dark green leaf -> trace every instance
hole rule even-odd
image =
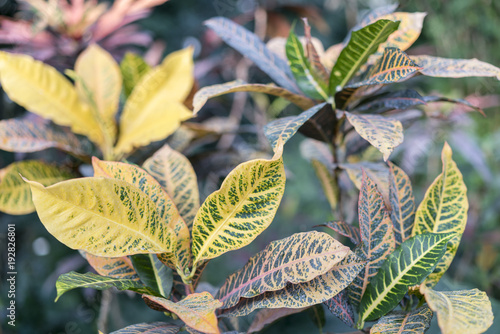
[[[331,313],[335,315],[347,325],[353,328],[355,324],[354,319],[354,312],[352,306],[349,301],[347,294],[347,290],[344,290],[329,300],[323,303],[327,306]]]
[[[409,89],[407,90],[401,90],[393,92],[380,94],[364,101],[353,110],[357,112],[381,113],[392,110],[403,110],[420,105],[426,104],[426,102],[420,94],[414,90]]]
[[[142,282],[153,290],[156,291],[157,295],[168,297],[171,291],[173,283],[173,270],[160,261],[155,254],[139,254],[131,256],[132,263]]]

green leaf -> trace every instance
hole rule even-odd
[[[147,286],[156,292],[156,295],[162,296],[168,298],[172,289],[173,281],[173,274],[172,270],[160,261],[155,254],[139,254],[131,256],[132,263],[141,281]]]
[[[403,170],[390,162],[388,163],[390,169],[389,180],[389,196],[392,209],[391,214],[391,219],[393,224],[395,236],[396,244],[398,246],[403,242],[408,239],[411,235],[415,219],[415,202],[411,182],[409,178]]]
[[[324,226],[329,228],[343,236],[348,237],[351,241],[352,242],[357,245],[357,244],[361,243],[361,239],[360,228],[347,223],[342,221],[332,221],[318,226]]]
[[[291,116],[278,119],[267,124],[264,128],[264,132],[275,152],[280,147],[279,142],[283,145],[292,137],[296,134],[300,127],[312,117],[326,105],[326,103],[321,103],[303,112],[297,116]]]
[[[64,293],[77,288],[90,288],[98,290],[104,290],[115,287],[120,290],[128,290],[143,294],[148,294],[157,295],[154,291],[145,286],[140,282],[136,280],[131,280],[106,277],[91,273],[81,274],[73,271],[62,275],[60,275],[56,283],[57,293],[56,302]]]
[[[286,55],[288,59],[292,73],[294,76],[298,86],[305,94],[317,100],[328,100],[327,85],[315,72],[309,61],[305,55],[302,44],[294,33],[292,28],[286,43]]]
[[[109,333],[112,334],[139,334],[143,333],[152,334],[176,334],[182,329],[178,326],[173,324],[162,322],[155,322],[153,323],[143,323],[131,325],[116,331]]]
[[[337,92],[341,90],[367,60],[370,55],[377,51],[380,44],[386,41],[389,35],[398,29],[399,23],[388,20],[380,20],[357,31],[353,32],[350,40],[347,46],[341,52],[332,70],[329,85],[329,91],[332,96]]]
[[[390,255],[379,270],[376,276],[371,280],[361,301],[359,315],[358,328],[362,328],[365,321],[369,321],[376,320],[392,310],[401,300],[407,292],[409,287],[419,284],[432,272],[441,258],[445,254],[447,244],[453,236],[452,234],[440,234],[429,233],[415,236],[402,243],[400,247]]]
[[[308,22],[308,18],[302,18],[304,24],[304,28],[306,56],[310,63],[315,73],[326,86],[329,80],[329,75],[330,75],[325,66],[322,62],[319,54],[314,44],[313,39],[311,35],[311,28]]]
[[[355,324],[354,319],[354,312],[349,300],[347,293],[347,290],[343,290],[332,298],[324,302],[330,312],[336,316],[341,320],[347,325],[353,328]]]
[[[35,211],[35,207],[32,200],[30,186],[23,181],[20,175],[24,176],[45,185],[50,185],[54,183],[76,177],[76,175],[64,169],[35,160],[27,160],[16,162],[0,170],[0,210],[9,214],[16,215],[21,215],[30,213]]]
[[[344,46],[348,43],[350,38],[353,31],[356,31],[370,24],[375,22],[380,19],[384,16],[392,13],[399,7],[398,3],[394,3],[396,4],[392,4],[378,7],[369,11],[366,15],[364,15],[360,22],[353,27],[348,33],[345,38],[343,42]]]
[[[435,286],[444,273],[450,265],[458,248],[463,233],[467,222],[468,200],[466,195],[467,189],[464,183],[462,175],[452,159],[452,151],[449,145],[445,143],[442,153],[442,157],[443,167],[442,172],[434,181],[428,189],[423,200],[416,211],[415,222],[412,235],[418,235],[426,232],[439,233],[453,233],[453,238],[448,245],[446,253],[438,264],[434,273],[432,273],[424,283],[430,287]]]
[[[431,321],[433,314],[429,307],[425,305],[411,312],[402,312],[400,311],[392,312],[381,318],[370,330],[370,334],[400,334],[402,333],[409,334],[413,333],[418,334],[424,333],[430,326]]]
[[[128,98],[131,94],[134,88],[139,82],[142,77],[151,69],[149,65],[138,55],[133,53],[127,52],[121,62],[120,65],[121,74],[123,78],[123,86],[125,97]]]
[[[80,252],[99,275],[109,277],[123,279],[135,280],[139,280],[139,277],[132,264],[131,260],[127,256],[121,257],[116,258],[95,256],[91,254],[80,251]]]
[[[298,90],[289,67],[285,60],[284,60],[269,50],[265,44],[254,34],[241,26],[224,17],[216,17],[209,20],[205,21],[205,25],[212,29],[223,40],[232,47],[254,62],[260,69],[271,77],[277,84],[295,94],[299,94]]]
[[[298,233],[286,238],[272,242],[262,251],[250,259],[242,269],[228,277],[216,296],[224,304],[222,308],[227,309],[237,304],[241,298],[252,298],[268,291],[275,291],[285,288],[287,284],[297,284],[310,281],[316,277],[324,274],[341,261],[350,252],[348,247],[343,245],[325,233],[313,231],[302,233]]]
[[[455,59],[435,57],[424,55],[418,56],[411,56],[412,60],[421,67],[420,73],[427,76],[437,77],[459,78],[464,77],[496,77],[497,80],[500,80],[500,68],[476,59]]]

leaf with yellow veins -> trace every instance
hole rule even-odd
[[[31,187],[33,201],[40,219],[49,232],[61,242],[73,249],[83,250],[91,254],[99,256],[114,257],[143,253],[162,253],[172,251],[172,231],[165,222],[160,219],[156,205],[143,191],[129,183],[121,180],[91,177],[64,181],[46,188],[38,182],[25,180]]]
[[[26,109],[43,117],[50,119],[59,125],[68,126],[76,133],[84,135],[100,147],[104,142],[104,137],[97,121],[91,111],[90,107],[81,101],[74,86],[61,74],[54,68],[25,55],[12,54],[0,51],[0,83],[10,99]]]
[[[82,252],[85,258],[96,272],[100,275],[108,277],[131,280],[139,280],[139,277],[132,264],[131,260],[127,256],[121,257],[113,257],[115,258],[96,256],[88,253]]]
[[[178,334],[182,329],[178,326],[170,323],[162,322],[154,322],[152,323],[142,323],[131,325],[116,331],[115,331],[110,334],[139,334],[143,333],[152,334]],[[99,334],[103,334],[101,331]]]
[[[390,162],[388,162],[390,170],[389,177],[389,197],[392,209],[391,212],[391,218],[395,234],[396,245],[399,245],[410,237],[415,219],[415,202],[411,182],[409,178],[403,170]]]
[[[413,333],[417,334],[424,333],[430,326],[433,313],[428,306],[425,305],[411,312],[394,311],[382,317],[370,330],[370,334],[403,334],[401,333],[409,334]]]
[[[428,189],[423,200],[420,204],[416,212],[412,236],[426,232],[439,233],[454,233],[455,235],[451,240],[448,245],[447,251],[438,264],[434,272],[428,277],[424,283],[430,287],[435,286],[444,273],[449,267],[454,257],[458,247],[467,222],[468,200],[466,194],[467,190],[461,173],[452,159],[452,151],[449,145],[445,143],[442,153],[442,157],[443,167],[442,172],[434,181]]]
[[[215,299],[207,292],[189,294],[186,298],[176,303],[166,299],[147,295],[143,295],[144,300],[148,303],[154,304],[159,309],[165,309],[175,314],[188,326],[203,333],[214,334],[220,333],[217,318],[215,312],[216,309],[222,306],[221,302]]]
[[[424,55],[417,56],[412,56],[413,61],[423,68],[419,71],[424,75],[434,77],[460,78],[465,77],[494,77],[498,80],[500,80],[500,68],[497,67],[485,62],[480,61],[476,59],[455,59],[436,57]]]
[[[183,102],[189,94],[194,83],[193,72],[192,48],[188,48],[170,54],[160,65],[151,70],[143,76],[138,84],[134,89],[125,104],[119,127],[120,131],[119,139],[115,149],[115,154],[128,154],[136,147],[146,145],[153,141],[164,139],[178,128],[181,122],[192,117],[192,112],[184,106]]]
[[[252,160],[239,165],[226,177],[219,190],[208,196],[195,217],[192,233],[192,249],[195,264],[218,256],[229,251],[238,249],[249,244],[263,231],[269,226],[275,215],[284,192],[285,184],[285,173],[282,156],[283,143],[281,143],[274,158],[270,160],[260,159]]]

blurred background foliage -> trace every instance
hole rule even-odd
[[[470,207],[468,225],[456,258],[442,285],[451,289],[476,287],[487,292],[492,301],[495,315],[500,316],[500,170],[500,83],[492,79],[445,79],[420,77],[404,84],[426,94],[438,89],[444,96],[463,98],[484,108],[486,117],[444,104],[425,110],[427,114],[436,113],[447,117],[420,120],[405,131],[405,141],[390,158],[399,165],[412,177],[417,203],[423,198],[424,191],[440,171],[440,150],[445,140],[453,147],[455,158],[467,184]],[[244,77],[250,82],[270,82],[267,77],[238,54],[224,45],[201,24],[212,16],[227,16],[253,30],[254,11],[258,8],[265,9],[266,37],[287,36],[291,22],[307,15],[313,27],[313,36],[318,37],[326,47],[341,42],[349,29],[370,9],[391,3],[387,0],[260,0],[216,0],[210,1],[172,0],[155,8],[150,17],[139,21],[142,28],[150,32],[155,40],[165,43],[165,54],[189,45],[194,46],[197,65],[195,73],[200,87]],[[90,269],[78,253],[62,245],[45,230],[36,215],[12,216],[0,212],[1,278],[0,311],[2,326],[9,334],[5,321],[6,294],[4,281],[6,225],[15,222],[17,234],[17,333],[96,333],[97,322],[108,320],[107,326],[110,331],[135,323],[162,319],[163,315],[147,308],[139,297],[122,293],[112,295],[108,317],[103,317],[102,300],[111,296],[92,290],[75,290],[54,304],[55,282],[60,274],[73,270],[84,272]],[[228,117],[242,124],[215,140],[201,142],[184,152],[191,160],[199,176],[202,197],[217,189],[224,177],[237,164],[254,155],[268,155],[269,148],[260,130],[270,115],[298,113],[296,109],[280,100],[257,94],[236,95],[216,99],[207,104],[195,121],[202,122],[219,117]],[[409,53],[458,58],[477,58],[500,67],[500,0],[416,0],[401,2],[399,11],[427,11],[422,35]],[[293,233],[307,230],[332,218],[328,204],[311,167],[300,155],[301,136],[296,136],[287,146],[284,157],[288,175],[286,191],[279,211],[271,227],[249,246],[214,260],[207,267],[203,280],[215,287],[220,286],[227,275],[242,267],[249,257],[265,247],[270,241],[288,236]],[[351,330],[325,311],[326,323],[321,317],[322,310],[314,310],[278,321],[263,333],[293,333],[314,332],[339,333]],[[17,116],[23,111],[3,96],[0,105],[0,117],[4,119]],[[0,0],[0,15],[13,16],[18,8],[14,0]],[[0,169],[15,160],[24,159],[25,155],[0,152]],[[42,153],[47,160],[60,158],[57,152]],[[487,333],[500,333],[500,324],[498,320]],[[440,332],[434,324],[429,333]],[[237,135],[230,133],[239,128]]]

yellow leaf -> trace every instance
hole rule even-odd
[[[47,188],[37,182],[25,180],[31,187],[34,203],[41,221],[50,233],[61,242],[73,249],[83,250],[93,255],[111,257],[117,257],[142,253],[157,253],[170,252],[172,248],[172,230],[159,217],[155,203],[138,188],[124,181],[105,178],[92,178],[77,179],[61,182]]]
[[[151,303],[156,305],[156,307],[165,309],[177,315],[188,326],[203,333],[217,334],[220,333],[217,318],[215,312],[216,309],[222,306],[221,302],[213,298],[211,294],[207,292],[189,294],[186,298],[176,303],[166,299],[147,295],[143,295],[143,297],[147,303]]]
[[[188,48],[171,54],[164,60],[162,64],[146,73],[132,92],[124,107],[124,111],[120,120],[120,136],[116,148],[116,154],[125,154],[131,152],[135,147],[149,144],[150,142],[163,139],[174,132],[179,126],[181,122],[192,117],[192,112],[184,106],[183,102],[188,95],[193,85],[193,72],[192,49]]]
[[[435,286],[444,273],[449,267],[458,248],[467,221],[468,201],[466,194],[467,189],[463,181],[463,177],[452,158],[452,151],[449,145],[445,143],[442,153],[443,171],[434,181],[427,191],[423,200],[420,204],[416,212],[412,236],[426,232],[439,233],[454,233],[455,235],[448,244],[446,253],[442,258],[431,275],[430,274],[424,283],[430,287]]]
[[[7,95],[15,102],[32,112],[49,119],[60,125],[69,126],[76,133],[84,135],[100,146],[104,143],[104,138],[97,121],[94,117],[89,106],[81,102],[75,89],[69,81],[55,69],[26,55],[15,55],[0,51],[0,82]]]
[[[134,268],[130,259],[126,256],[117,258],[105,257],[96,256],[82,251],[83,255],[92,267],[98,274],[103,276],[122,279],[139,280],[139,277],[136,272]]]

